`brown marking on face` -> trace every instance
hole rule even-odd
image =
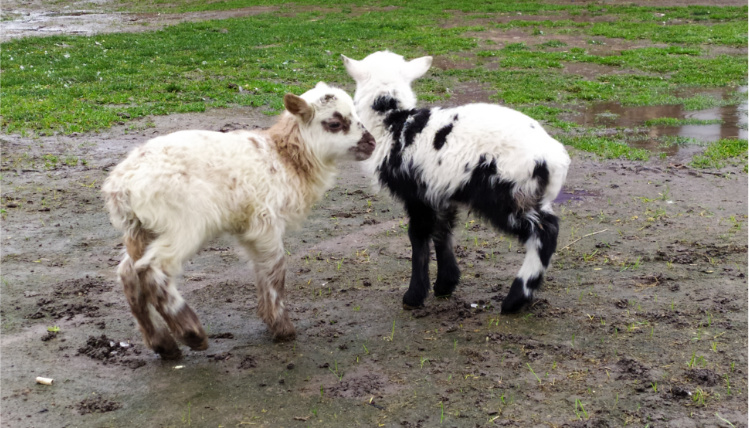
[[[316,161],[305,145],[301,137],[298,123],[292,116],[282,115],[278,122],[269,129],[261,132],[270,138],[274,143],[282,161],[290,171],[294,172],[305,182],[309,181],[317,167]]]
[[[260,148],[260,145],[256,138],[252,137],[248,137],[248,140],[252,143],[256,150]]]
[[[342,132],[347,135],[350,129],[351,123],[350,119],[344,117],[338,112],[334,112],[333,117],[330,119],[321,122],[323,127],[326,132],[335,133],[343,131]]]

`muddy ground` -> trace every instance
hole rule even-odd
[[[303,228],[286,236],[288,302],[299,335],[294,342],[274,343],[255,311],[254,277],[242,254],[228,237],[212,241],[187,265],[180,290],[199,315],[211,337],[208,351],[186,353],[180,362],[161,361],[144,346],[114,274],[122,246],[103,209],[98,189],[109,171],[132,148],[150,137],[182,129],[224,130],[269,125],[273,119],[248,108],[146,118],[99,133],[37,138],[2,135],[2,245],[0,418],[3,427],[215,426],[303,427],[307,426],[516,427],[713,427],[747,427],[747,176],[739,166],[701,172],[685,166],[696,149],[680,150],[647,162],[605,161],[571,149],[573,162],[565,189],[554,207],[561,218],[559,249],[537,302],[523,314],[499,315],[499,305],[521,263],[523,250],[517,242],[497,234],[472,215],[462,212],[455,243],[464,279],[451,299],[429,298],[424,309],[404,311],[399,304],[410,274],[410,252],[403,210],[385,192],[376,193],[354,163],[343,165],[338,184],[313,211]],[[50,387],[33,382],[37,375],[55,379]]]

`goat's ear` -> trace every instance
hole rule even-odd
[[[341,56],[346,69],[348,73],[355,81],[359,82],[368,79],[369,74],[359,61],[349,58],[342,54]]]
[[[406,63],[406,65],[402,72],[403,76],[412,81],[417,79],[423,76],[427,72],[430,67],[432,63],[433,57],[429,56],[425,56],[423,57],[414,59]]]
[[[330,86],[325,83],[326,82],[320,81],[316,84],[315,89],[328,89],[329,87]]]
[[[308,104],[305,100],[298,96],[290,93],[287,93],[284,97],[284,104],[287,111],[301,119],[305,124],[310,122],[314,115],[314,110],[312,106]]]

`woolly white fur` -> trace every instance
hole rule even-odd
[[[349,94],[321,83],[301,96],[314,110],[314,117],[306,124],[286,111],[279,120],[293,119],[298,122],[303,145],[302,152],[314,166],[310,175],[303,176],[289,170],[271,137],[262,131],[236,131],[228,133],[194,130],[182,131],[155,138],[134,149],[124,161],[114,168],[102,187],[112,224],[127,235],[139,228],[152,232],[156,239],[149,245],[145,254],[136,264],[137,271],[158,259],[158,265],[170,275],[178,274],[184,261],[196,252],[205,241],[222,232],[234,234],[258,253],[278,251],[285,228],[298,226],[312,206],[335,181],[335,160],[353,158],[351,150],[367,131],[362,127]],[[352,121],[348,134],[325,132],[319,122],[330,116],[335,111]]]
[[[501,179],[515,183],[515,191],[530,195],[535,193],[537,183],[532,176],[537,161],[545,161],[550,174],[549,183],[541,203],[542,209],[551,213],[551,203],[559,192],[565,180],[570,159],[563,145],[548,135],[538,122],[522,113],[502,106],[490,104],[470,104],[452,108],[432,108],[428,124],[408,148],[402,152],[402,167],[407,168],[411,160],[420,171],[422,180],[428,187],[426,196],[436,208],[443,204],[443,198],[465,185],[483,153],[487,163],[495,160]],[[356,80],[355,104],[365,126],[375,137],[377,145],[372,157],[363,164],[376,181],[376,170],[389,153],[394,142],[383,122],[385,115],[372,109],[373,102],[380,96],[388,95],[399,101],[399,109],[415,108],[416,98],[410,87],[411,82],[426,73],[433,59],[427,56],[406,62],[402,56],[386,51],[373,53],[360,62],[343,56],[348,73]],[[433,143],[435,134],[440,128],[454,122],[454,126],[441,150],[435,150]],[[458,114],[458,121],[452,120]]]

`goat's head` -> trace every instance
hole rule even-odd
[[[375,147],[375,141],[372,135],[365,128],[358,116],[351,98],[345,91],[329,86],[323,82],[319,82],[315,88],[299,96],[288,93],[284,96],[284,103],[287,111],[294,115],[299,125],[300,131],[307,143],[319,157],[328,162],[344,158],[352,158],[358,161],[365,160],[370,157]]]
[[[426,73],[431,65],[433,57],[427,56],[407,61],[400,55],[387,51],[381,51],[370,54],[362,60],[358,61],[342,55],[343,61],[348,73],[356,82],[355,102],[358,107],[372,107],[376,110],[399,108],[397,109],[410,109],[416,106],[416,97],[410,86],[412,82]],[[380,105],[375,105],[376,100]]]

